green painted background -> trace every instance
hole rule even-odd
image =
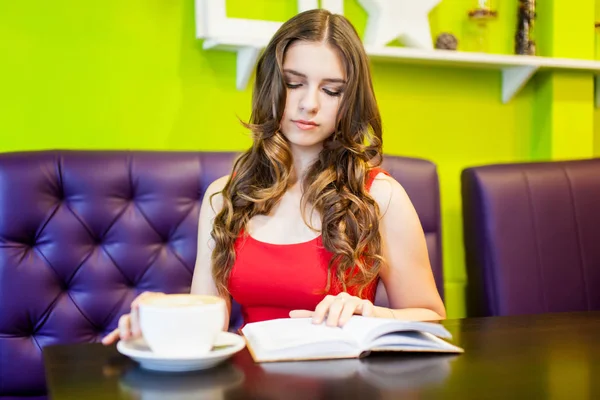
[[[108,0],[101,2],[58,0],[50,2],[24,0],[0,3],[0,151],[58,148],[91,149],[244,150],[249,144],[249,136],[236,119],[249,117],[250,89],[238,92],[235,88],[235,54],[202,51],[202,43],[194,38],[194,5],[192,0]],[[593,86],[591,74],[544,73],[530,83],[509,105],[500,103],[501,77],[498,72],[480,70],[413,67],[375,62],[373,69],[375,86],[384,121],[385,153],[429,158],[438,164],[441,184],[447,306],[451,318],[465,315],[463,290],[466,283],[461,223],[460,173],[463,168],[479,164],[568,157],[585,157],[599,153],[599,113],[593,109]],[[572,11],[573,2],[544,0],[537,35],[543,55],[594,58],[596,44],[594,30],[595,0],[580,0]],[[444,0],[430,15],[434,35],[445,30],[456,34],[464,51],[478,48],[465,14],[476,0]],[[284,20],[296,13],[296,0],[227,0],[228,14],[233,17]],[[499,19],[490,25],[486,49],[499,53],[512,53],[517,0],[498,0]],[[346,0],[346,14],[363,33],[367,15],[354,0]]]

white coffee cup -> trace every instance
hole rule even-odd
[[[225,320],[225,302],[221,298],[214,296],[183,294],[170,294],[168,295],[150,297],[140,302],[139,309],[140,328],[145,341],[154,354],[166,357],[182,357],[186,358],[205,355],[210,352],[219,334],[223,329]]]

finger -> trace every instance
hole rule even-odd
[[[290,318],[305,318],[312,317],[314,313],[313,311],[305,310],[291,310],[289,314]]]
[[[330,305],[335,301],[336,297],[328,295],[316,306],[313,316],[313,323],[318,324],[322,323],[329,310]]]
[[[368,300],[363,300],[360,307],[361,315],[366,316],[364,317],[369,317],[374,315],[374,306],[372,302]]]
[[[141,331],[139,313],[139,308],[132,308],[130,315],[130,320],[131,334],[135,337],[141,336]]]
[[[131,333],[130,318],[129,314],[126,314],[120,317],[118,324],[118,328],[120,332],[120,335],[121,339],[126,340],[130,338],[131,337]]]
[[[156,293],[148,292],[143,292],[134,299],[131,304],[131,310],[139,308],[139,304],[145,299],[152,296],[152,295]]]
[[[120,336],[120,332],[118,328],[117,328],[104,337],[101,342],[104,345],[109,345],[116,341],[119,337]]]
[[[133,337],[138,337],[142,335],[141,331],[139,315],[139,307],[142,302],[147,299],[152,297],[161,296],[165,294],[161,292],[144,292],[135,298],[131,305],[130,328],[130,332]]]
[[[352,309],[351,312],[353,313],[357,305],[351,300],[347,300],[342,297],[338,297],[333,302],[329,308],[328,313],[326,325],[331,326],[338,326],[340,316],[344,308],[350,307]]]
[[[342,326],[346,324],[353,315],[360,311],[361,302],[354,300],[346,300],[344,306],[339,316],[338,322],[338,326]]]

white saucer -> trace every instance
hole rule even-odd
[[[221,332],[213,349],[208,354],[201,356],[179,357],[175,358],[163,357],[153,353],[142,338],[138,339],[126,341],[119,341],[117,344],[117,350],[122,354],[131,358],[140,364],[142,368],[150,370],[176,372],[201,370],[213,367],[224,361],[238,352],[245,347],[245,340],[239,335],[228,332]]]

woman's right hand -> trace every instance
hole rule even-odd
[[[144,292],[135,298],[131,305],[131,310],[129,314],[125,314],[120,317],[117,328],[102,339],[102,344],[109,345],[117,341],[118,339],[123,340],[127,340],[141,336],[141,331],[139,323],[139,313],[138,313],[140,301],[153,296],[161,296],[165,293],[155,292]]]

